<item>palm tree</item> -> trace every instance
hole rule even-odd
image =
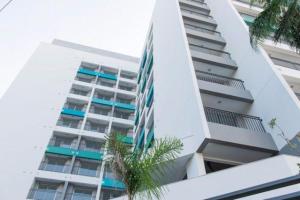
[[[107,137],[108,145],[107,144],[108,151],[111,155],[108,159],[109,164],[116,176],[122,180],[125,186],[128,197],[128,200],[133,200],[138,195],[146,197],[148,199],[154,199],[152,198],[160,199],[166,189],[160,184],[160,177],[164,177],[166,169],[169,165],[179,154],[182,149],[183,145],[179,139],[171,138],[167,138],[155,140],[150,148],[144,151],[138,148],[132,148],[132,146],[122,142],[118,134],[113,132],[111,135]]]
[[[250,0],[251,4],[256,3],[260,3],[264,9],[255,20],[250,29],[250,38],[251,42],[254,46],[261,42],[268,37],[272,36],[275,43],[279,42],[283,40],[288,42],[290,46],[295,48],[298,52],[300,49],[300,0]]]

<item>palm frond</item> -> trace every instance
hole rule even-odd
[[[300,15],[300,0],[251,0],[251,5],[256,2],[262,4],[265,10],[259,14],[250,28],[250,40],[253,47],[256,47],[257,44],[262,42],[267,38],[273,37],[273,40],[275,43],[283,41],[288,42],[291,47],[295,47],[298,51],[300,48],[300,44],[299,39],[300,35],[299,31]]]
[[[165,188],[161,186],[161,182],[158,177],[163,175],[165,171],[168,162],[169,162],[176,158],[180,152],[183,146],[180,140],[172,138],[167,138],[163,139],[155,140],[153,147],[146,152],[139,149],[133,150],[132,146],[125,144],[119,139],[117,133],[113,133],[107,137],[107,146],[108,152],[112,155],[109,160],[110,166],[115,174],[124,182],[129,197],[133,199],[137,194],[148,199],[154,199],[152,198],[160,199],[165,190]]]

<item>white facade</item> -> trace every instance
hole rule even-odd
[[[64,195],[66,199],[83,198],[108,199],[103,196],[104,192],[99,192],[109,184],[113,184],[113,180],[105,180],[105,176],[110,176],[109,172],[104,172],[104,163],[100,159],[101,152],[99,147],[103,148],[105,135],[116,128],[127,130],[127,136],[132,136],[134,110],[119,108],[130,105],[134,107],[136,95],[135,91],[138,59],[132,57],[57,40],[50,44],[42,43],[35,52],[1,100],[0,106],[1,118],[1,130],[6,133],[1,135],[1,180],[0,199],[10,199],[19,200],[29,198],[59,199]],[[106,106],[107,112],[101,111],[101,101],[95,109],[94,98],[101,99],[101,95],[111,96],[110,100],[103,96],[109,102],[131,101],[112,106]],[[88,76],[83,73],[79,73],[80,68],[98,71],[98,76]],[[92,78],[94,82],[86,83],[84,78]],[[79,110],[84,113],[84,117],[77,117],[76,114],[82,114]],[[58,185],[57,192],[53,192],[54,185]],[[81,124],[75,125],[78,118]],[[104,74],[108,77],[100,80]],[[116,80],[107,79],[115,76]],[[69,120],[75,120],[75,124]],[[74,156],[69,154],[75,152]],[[65,113],[61,113],[63,108]],[[75,186],[71,190],[70,186]]]

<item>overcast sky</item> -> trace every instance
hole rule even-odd
[[[65,40],[90,46],[105,49],[135,56],[140,56],[155,0],[13,0],[13,2],[0,13],[0,98],[41,41],[50,43],[55,38]],[[0,0],[0,7],[1,7],[10,0]]]

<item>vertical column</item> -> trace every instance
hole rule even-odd
[[[61,200],[64,200],[65,198],[68,186],[68,185],[69,184],[67,180],[64,184],[63,191],[62,190]]]
[[[206,174],[205,166],[204,161],[203,155],[199,153],[194,153],[194,154],[187,165],[187,177],[188,179],[198,177]]]

